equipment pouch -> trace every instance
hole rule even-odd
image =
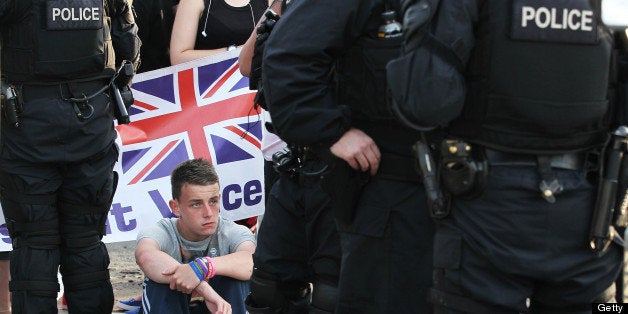
[[[483,192],[488,169],[486,159],[481,156],[480,152],[475,152],[472,146],[465,142],[459,140],[447,139],[442,142],[441,147],[441,178],[444,188],[452,195],[464,199],[472,199],[479,196]]]
[[[360,172],[353,169],[343,160],[339,158],[333,158],[327,172],[321,177],[321,189],[329,195],[331,199],[332,208],[334,216],[339,223],[345,224],[349,224],[353,221],[358,201],[365,186],[369,180],[369,174],[365,172]]]
[[[391,106],[392,110],[400,121],[407,126],[420,131],[426,131],[445,125],[459,115],[463,107],[465,96],[465,80],[462,74],[462,62],[448,46],[429,33],[418,47],[399,58],[389,62],[386,68],[388,85],[392,96]]]
[[[130,87],[132,78],[134,75],[134,71],[133,64],[128,61],[124,60],[114,76],[113,81],[110,85],[111,92],[115,102],[114,111],[114,115],[119,124],[130,124],[130,119],[128,110],[134,103],[134,97]]]
[[[11,85],[7,85],[3,80],[0,84],[1,90],[1,106],[0,106],[3,118],[4,116],[6,123],[16,129],[19,125],[18,114],[21,109],[21,101],[17,92],[15,88]]]

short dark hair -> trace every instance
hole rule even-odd
[[[181,195],[181,189],[185,184],[202,185],[211,185],[219,182],[219,179],[214,167],[207,159],[201,158],[195,158],[197,159],[188,160],[181,163],[174,168],[171,174],[171,181],[172,195],[173,199],[178,200]]]

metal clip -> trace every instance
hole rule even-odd
[[[539,189],[540,189],[542,193],[542,197],[548,202],[551,203],[555,203],[556,200],[555,195],[558,194],[563,191],[563,186],[559,183],[557,179],[554,179],[548,184],[546,180],[542,180],[539,185]]]
[[[83,94],[82,98],[76,98],[72,99],[74,109],[78,118],[84,120],[91,118],[93,116],[94,110],[93,106],[89,103],[89,98],[87,97]],[[84,110],[87,108],[87,111]]]

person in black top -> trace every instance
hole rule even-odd
[[[399,55],[402,37],[378,38],[378,28],[384,21],[380,15],[387,10],[399,11],[399,1],[365,0],[295,0],[269,35],[262,67],[262,84],[274,127],[280,137],[288,143],[303,150],[298,156],[301,160],[324,161],[326,165],[306,170],[312,175],[323,171],[322,187],[331,199],[340,236],[342,253],[336,313],[430,313],[430,306],[424,298],[431,283],[432,246],[434,226],[426,208],[426,199],[412,157],[411,146],[421,135],[396,121],[389,109],[386,95],[387,87],[384,70],[387,62]]]
[[[2,91],[4,95],[1,132],[2,148],[0,155],[0,200],[12,242],[10,287],[13,313],[57,313],[57,270],[61,272],[69,312],[74,313],[111,313],[114,299],[108,270],[109,258],[106,246],[101,240],[105,232],[106,221],[117,183],[117,175],[112,169],[119,156],[115,140],[113,90],[129,87],[132,67],[125,77],[116,75],[116,69],[125,64],[138,65],[140,44],[130,4],[125,0],[47,1],[41,0],[0,0],[0,30],[2,37]]]
[[[137,72],[140,73],[170,66],[170,58],[169,49],[172,30],[176,10],[179,0],[133,0],[133,7],[136,13],[136,22],[139,28],[138,35],[142,41],[141,54],[141,62]]]
[[[212,55],[232,49],[244,44],[264,11],[268,7],[269,1],[265,0],[181,0],[177,9],[170,46],[170,60],[173,65]]]

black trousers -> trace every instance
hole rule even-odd
[[[450,293],[467,297],[482,304],[514,313],[522,312],[545,313],[565,312],[572,313],[591,313],[590,304],[600,295],[612,285],[621,268],[623,252],[619,245],[612,244],[606,253],[599,257],[588,248],[588,233],[597,189],[589,183],[579,171],[555,169],[556,178],[563,186],[563,191],[556,196],[556,202],[551,204],[544,200],[538,187],[540,179],[535,166],[492,166],[489,171],[486,188],[479,198],[467,201],[455,199],[452,205],[452,214],[438,225],[435,243],[434,266],[440,275],[439,282],[434,288]]]
[[[19,117],[20,127],[14,128],[2,123],[2,148],[0,160],[0,182],[3,211],[14,247],[11,253],[11,274],[12,306],[13,313],[57,313],[56,295],[58,290],[57,271],[61,271],[69,311],[73,313],[111,313],[113,305],[113,292],[108,273],[109,259],[107,249],[101,241],[108,213],[115,188],[114,183],[113,167],[118,157],[118,151],[114,141],[116,135],[113,126],[113,116],[108,95],[102,93],[89,101],[95,112],[89,119],[82,119],[77,116],[73,103],[62,99],[57,94],[39,95],[29,94]],[[99,83],[81,85],[85,87],[97,87]],[[38,89],[30,88],[34,94]],[[84,93],[90,94],[91,88]]]
[[[289,282],[293,281],[306,283],[311,282],[323,281],[336,287],[340,264],[340,247],[338,234],[329,203],[329,198],[326,193],[322,192],[318,184],[300,184],[296,179],[282,173],[270,191],[264,216],[259,232],[256,252],[254,254],[254,261],[255,267],[275,276],[278,281]]]
[[[379,176],[373,176],[362,191],[352,223],[345,225],[340,224],[341,246],[343,255],[339,288],[339,305],[337,313],[414,313],[418,314],[431,313],[431,308],[426,299],[427,289],[431,286],[434,225],[427,209],[427,202],[423,186],[418,182],[413,182],[385,179]]]

